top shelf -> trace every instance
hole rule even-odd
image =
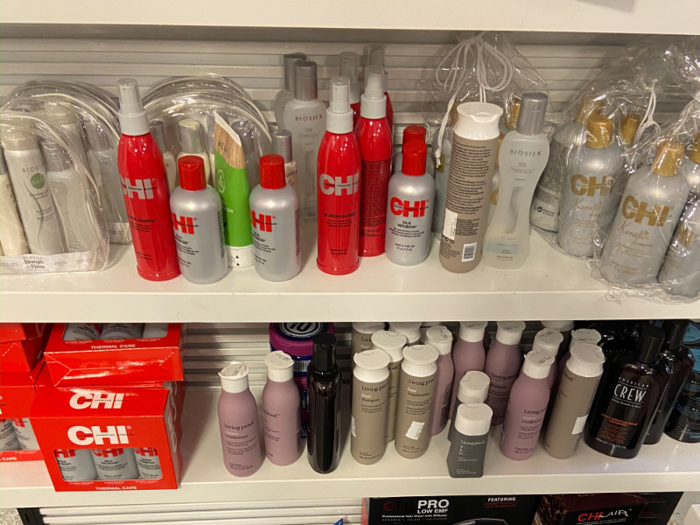
[[[428,4],[415,0],[402,1],[396,0],[356,0],[352,2],[335,2],[330,6],[318,0],[294,0],[284,3],[283,9],[254,6],[244,0],[204,0],[197,3],[195,9],[181,2],[126,0],[118,2],[103,0],[73,2],[71,6],[51,0],[25,0],[21,2],[8,2],[3,8],[3,24],[60,24],[130,26],[224,26],[258,28],[333,28],[356,29],[433,30],[485,30],[614,33],[693,34],[698,32],[697,20],[700,16],[700,3],[695,0],[666,0],[662,4],[646,0],[533,0],[526,2],[519,0],[436,0]]]

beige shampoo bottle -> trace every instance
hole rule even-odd
[[[383,457],[386,447],[385,437],[386,433],[389,380],[389,357],[386,352],[377,349],[362,351],[354,356],[352,407],[351,426],[351,454],[358,463],[368,465],[376,463]]]
[[[378,349],[382,350],[388,354],[390,359],[388,367],[390,376],[389,379],[386,434],[385,439],[386,444],[393,441],[395,437],[396,417],[398,398],[398,392],[401,370],[401,365],[403,361],[403,351],[408,343],[407,339],[404,335],[392,332],[384,331],[379,331],[372,335],[371,339],[372,343],[372,349]]]

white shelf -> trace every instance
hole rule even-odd
[[[360,269],[351,275],[337,277],[324,274],[316,266],[315,240],[312,232],[304,232],[302,246],[303,270],[297,277],[284,283],[272,283],[259,278],[253,267],[233,270],[221,282],[210,285],[195,285],[180,277],[168,282],[149,282],[137,276],[133,249],[129,246],[113,247],[112,264],[106,271],[87,274],[61,274],[34,276],[3,276],[0,280],[0,322],[281,322],[304,321],[408,321],[614,319],[700,318],[700,301],[688,304],[658,304],[638,298],[626,297],[610,300],[606,287],[591,278],[585,261],[572,259],[554,250],[536,232],[531,235],[531,253],[524,267],[514,271],[493,270],[482,265],[468,274],[454,274],[442,269],[438,259],[438,243],[435,239],[428,260],[414,267],[402,267],[390,263],[385,256],[362,259]]]
[[[504,458],[497,445],[500,427],[494,429],[488,450],[484,477],[475,479],[453,479],[448,476],[445,460],[449,444],[444,433],[433,438],[427,453],[416,461],[400,458],[391,443],[383,459],[375,465],[363,466],[354,461],[346,441],[340,465],[335,472],[325,475],[315,473],[309,465],[305,453],[290,467],[276,467],[266,460],[260,470],[250,478],[236,479],[228,473],[223,464],[216,409],[219,389],[191,388],[187,393],[183,423],[183,439],[184,473],[180,489],[164,491],[57,493],[53,491],[43,463],[33,462],[0,465],[0,507],[33,507],[167,503],[256,501],[312,497],[316,500],[342,498],[475,494],[485,495],[649,491],[700,491],[700,445],[679,443],[665,436],[659,444],[645,447],[637,458],[630,460],[611,459],[592,450],[582,443],[575,456],[567,461],[551,458],[540,446],[531,460],[517,462]]]
[[[502,30],[529,31],[692,34],[697,32],[697,21],[700,16],[700,6],[696,0],[666,0],[662,6],[657,2],[646,0],[532,0],[525,2],[518,0],[440,0],[427,4],[416,0],[402,2],[398,0],[337,2],[330,6],[317,0],[295,0],[285,3],[283,9],[255,7],[243,0],[206,0],[198,2],[194,10],[184,4],[160,0],[145,2],[138,0],[80,2],[71,6],[50,0],[25,0],[21,2],[9,2],[3,9],[3,24],[48,24],[206,26],[326,28],[450,30]]]

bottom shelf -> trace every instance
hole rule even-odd
[[[238,479],[229,474],[223,464],[216,407],[220,390],[212,388],[189,388],[182,417],[184,470],[180,489],[165,491],[55,493],[42,462],[0,464],[0,507],[26,507],[244,501],[308,498],[321,499],[433,495],[480,494],[484,495],[607,492],[700,491],[700,445],[679,443],[665,436],[659,444],[645,447],[637,458],[630,460],[611,459],[596,452],[582,444],[574,457],[567,460],[553,459],[540,446],[532,458],[523,462],[512,461],[502,455],[497,445],[501,429],[494,427],[488,449],[484,477],[475,479],[453,479],[448,476],[445,460],[449,446],[445,432],[434,437],[426,454],[416,460],[407,460],[397,454],[393,444],[389,444],[384,458],[376,465],[362,466],[351,457],[349,438],[345,443],[339,468],[333,473],[321,475],[311,469],[304,453],[294,465],[278,468],[266,460],[260,470],[250,478]]]

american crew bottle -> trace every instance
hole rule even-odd
[[[367,465],[376,463],[383,457],[386,447],[386,432],[389,380],[390,374],[388,368],[390,360],[388,354],[381,350],[366,350],[354,356],[352,407],[351,426],[351,454],[358,463]]]
[[[361,117],[355,129],[360,148],[362,163],[361,206],[360,223],[360,255],[365,257],[380,255],[385,251],[385,241],[387,198],[388,186],[391,175],[392,141],[391,128],[387,119],[386,106],[386,97],[383,90],[383,70],[376,66],[368,66],[365,70],[365,91],[361,97]]]
[[[327,128],[319,149],[317,174],[318,230],[318,252],[317,265],[323,272],[335,275],[344,275],[355,271],[359,265],[360,211],[361,207],[360,180],[361,159],[360,148],[352,127],[352,114],[348,100],[348,81],[340,77],[331,79],[331,102],[327,112]]]
[[[449,415],[453,414],[458,391],[458,385],[466,373],[473,370],[483,372],[486,358],[486,354],[484,342],[484,331],[489,323],[480,321],[474,322],[467,322],[461,321],[458,338],[454,346],[452,354],[452,358],[454,366],[454,379],[450,404]]]
[[[139,477],[138,469],[133,449],[129,448],[114,448],[112,449],[93,449],[92,454],[98,480],[133,480]]]
[[[503,423],[512,386],[519,374],[523,358],[520,348],[520,341],[526,325],[521,321],[515,321],[511,322],[499,321],[496,336],[496,342],[492,345],[487,354],[484,370],[490,381],[489,391],[486,404],[490,406],[494,412],[492,424],[497,425]]]
[[[455,434],[455,419],[458,407],[464,404],[476,403],[480,404],[485,402],[488,394],[490,381],[487,375],[480,371],[473,370],[465,373],[461,380],[459,381],[457,389],[457,396],[453,411],[451,413],[451,422],[448,434],[448,440],[452,441]],[[493,414],[491,413],[490,421]]]
[[[178,175],[177,162],[173,154],[168,148],[164,124],[162,120],[156,119],[149,122],[150,130],[162,154],[166,170],[166,176],[168,183],[169,190],[172,192],[179,184],[179,179]],[[88,139],[90,138],[90,134],[88,130]],[[210,180],[207,176],[206,181],[209,182]]]
[[[276,129],[272,135],[272,153],[280,156],[284,158],[285,176],[286,184],[297,190],[298,180],[298,168],[296,163],[293,159],[293,153],[291,132],[284,129]]]
[[[301,60],[306,60],[306,55],[302,53],[291,53],[283,56],[283,88],[276,96],[274,109],[276,121],[278,129],[284,129],[284,110],[287,103],[294,98],[295,80],[295,72],[294,67],[296,63]],[[278,154],[278,152],[273,152]]]
[[[552,456],[559,459],[565,459],[572,456],[579,445],[590,409],[603,372],[605,358],[600,347],[590,344],[580,343],[574,345],[571,351],[571,356],[566,365],[555,398],[543,444],[546,451]]]
[[[341,423],[340,414],[342,374],[340,368],[336,362],[336,338],[332,334],[321,333],[313,337],[313,357],[307,370],[308,382],[308,434],[307,443],[308,459],[311,466],[315,471],[323,474],[331,472],[337,468],[340,458]]]
[[[430,428],[430,435],[433,436],[442,432],[446,425],[449,418],[449,411],[452,395],[452,389],[454,377],[454,366],[451,355],[453,335],[446,326],[437,325],[428,329],[426,333],[427,343],[438,351],[439,355],[437,362],[437,371],[435,376],[434,401],[434,406],[431,417]]]
[[[224,463],[226,468],[234,477],[246,477],[255,473],[262,466],[263,458],[260,445],[257,403],[248,386],[248,366],[242,363],[234,361],[219,372],[222,389],[218,404],[218,414]]]
[[[404,358],[401,368],[397,413],[395,445],[397,451],[400,456],[410,459],[421,457],[427,450],[430,442],[430,434],[429,429],[431,413],[434,403],[435,376],[437,371],[438,352],[433,347],[425,345],[415,345],[404,350]]]
[[[361,105],[360,98],[360,84],[358,80],[358,55],[353,52],[340,52],[340,76],[348,79],[349,83],[349,102],[353,116],[353,130],[360,118]]]
[[[392,170],[393,174],[399,173],[402,171],[403,161],[403,147],[413,140],[424,142],[425,144],[427,131],[425,127],[418,125],[408,125],[403,131],[401,149],[398,153],[394,154],[392,162]],[[434,165],[429,156],[426,156],[425,173],[430,174],[434,179]]]
[[[181,158],[187,156],[197,156],[202,159],[205,172],[205,181],[211,181],[211,169],[209,165],[209,156],[201,142],[203,132],[199,122],[193,119],[183,119],[178,122],[178,133],[181,151],[178,155],[178,165]]]
[[[268,354],[265,358],[265,364],[267,368],[267,380],[262,395],[265,453],[268,459],[275,465],[284,466],[294,463],[300,456],[302,451],[300,409],[301,400],[299,391],[293,379],[293,359],[282,351],[275,351]]]
[[[555,359],[555,364],[550,369],[550,373],[547,380],[548,385],[550,389],[554,388],[558,378],[558,371],[556,363],[556,359],[559,348],[564,339],[563,335],[558,331],[549,329],[545,329],[538,332],[535,336],[533,343],[532,350],[541,350],[548,351]]]
[[[0,209],[2,209],[2,220],[0,220],[0,242],[2,245],[3,255],[22,255],[30,252],[17,207],[17,203],[8,172],[4,157],[3,149],[0,145]]]
[[[632,286],[650,284],[655,282],[688,196],[689,186],[686,178],[677,173],[684,151],[682,144],[675,141],[668,141],[659,144],[653,164],[649,167],[643,167],[631,175],[627,183],[610,235],[605,243],[600,264],[600,273],[613,284]]]
[[[372,348],[372,335],[384,329],[384,322],[352,322],[351,349],[351,356],[352,366],[354,369],[354,356],[359,353]]]
[[[460,405],[454,417],[455,421],[455,431],[449,451],[447,461],[450,477],[457,478],[482,477],[492,415],[491,407],[482,403],[470,403]]]
[[[395,439],[396,419],[398,400],[398,395],[401,373],[401,367],[403,360],[403,351],[407,344],[407,340],[404,335],[392,332],[384,331],[379,331],[372,335],[372,348],[382,350],[388,354],[390,359],[388,367],[390,376],[389,381],[387,407],[387,423],[385,441],[387,444]]]
[[[410,346],[415,345],[420,343],[420,328],[422,323],[418,322],[389,322],[389,331],[402,334],[407,337],[407,344]]]
[[[62,477],[66,481],[91,481],[97,479],[97,473],[93,459],[91,450],[87,449],[58,449],[53,452]]]
[[[585,441],[593,449],[603,454],[618,458],[632,458],[637,456],[657,411],[669,379],[666,365],[660,364],[658,358],[664,339],[664,333],[661,328],[653,326],[644,326],[637,351],[632,354],[619,354],[607,365],[591,411],[591,416],[585,429]]]
[[[120,94],[119,120],[122,134],[120,138],[118,153],[118,164],[137,262],[137,270],[140,276],[148,280],[161,281],[172,279],[180,274],[169,206],[169,194],[165,168],[162,155],[155,140],[151,134],[148,120],[139,95],[137,82],[133,79],[122,79],[118,82]]]
[[[181,273],[190,282],[201,284],[213,283],[222,279],[228,272],[228,263],[224,245],[223,218],[220,195],[214,188],[208,185],[203,161],[200,155],[179,157],[179,186],[174,189],[170,197],[170,207],[172,214],[172,221],[178,255],[178,260]]]

